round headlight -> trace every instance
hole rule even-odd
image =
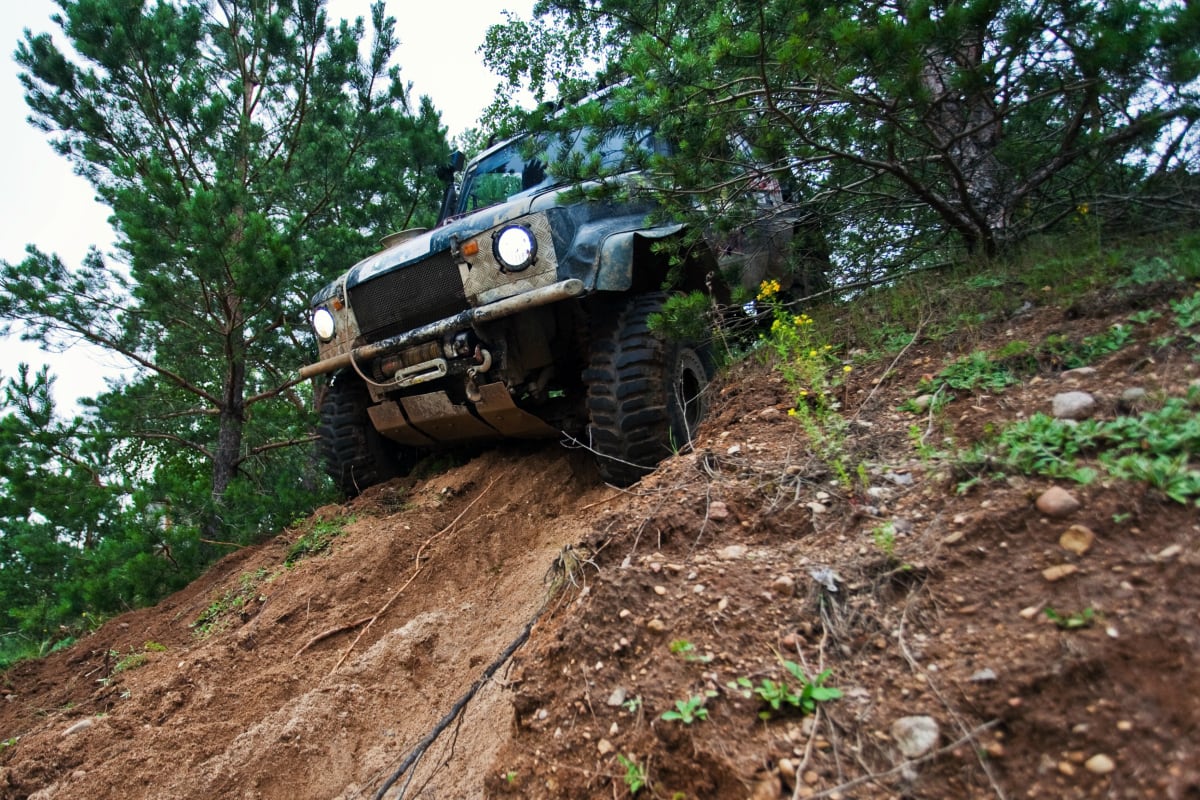
[[[333,337],[336,328],[334,316],[328,309],[323,307],[318,309],[313,313],[312,322],[313,326],[316,333],[321,340],[326,341]]]
[[[536,257],[537,247],[536,239],[529,229],[519,225],[510,225],[501,230],[493,236],[493,250],[496,257],[503,267],[511,271],[520,271],[531,265]]]

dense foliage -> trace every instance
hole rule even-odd
[[[504,78],[506,87],[527,86],[539,97],[576,94],[592,74],[619,85],[609,100],[613,118],[629,125],[654,125],[676,150],[655,167],[659,186],[681,213],[754,213],[754,193],[769,176],[819,214],[843,271],[841,282],[875,278],[895,267],[938,262],[953,248],[989,255],[1036,234],[1098,217],[1197,210],[1200,104],[1200,10],[1193,4],[1138,1],[1029,3],[1022,0],[873,0],[830,3],[805,0],[723,0],[705,5],[639,0],[542,0],[532,21],[514,19],[491,31],[485,53]],[[492,111],[503,119],[503,102]]]
[[[0,625],[38,636],[53,634],[48,625],[89,608],[107,611],[157,596],[233,546],[279,527],[320,500],[325,488],[310,454],[312,387],[296,382],[296,367],[309,356],[308,327],[300,315],[313,288],[368,252],[378,233],[430,222],[440,195],[437,169],[447,158],[445,132],[429,99],[413,104],[392,60],[397,43],[394,23],[377,4],[370,22],[328,24],[322,0],[58,0],[61,37],[28,32],[16,52],[33,124],[46,132],[111,209],[118,239],[114,254],[92,253],[76,267],[31,247],[27,259],[0,270],[0,315],[24,335],[54,348],[85,340],[137,367],[133,377],[88,403],[83,417],[67,423],[54,417],[46,375],[9,377],[1,446],[13,454],[2,477],[0,592],[10,618]]]

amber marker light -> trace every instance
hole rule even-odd
[[[469,258],[478,254],[480,248],[478,242],[475,240],[469,240],[461,245],[460,252],[463,257]]]

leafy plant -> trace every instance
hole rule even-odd
[[[275,575],[264,568],[260,568],[252,573],[245,573],[240,576],[237,587],[228,590],[212,601],[190,626],[198,637],[203,638],[226,629],[232,625],[233,618],[237,615],[254,599],[258,597],[258,589],[264,583],[273,579]]]
[[[678,655],[690,662],[708,663],[712,661],[713,657],[711,654],[699,654],[694,644],[687,640],[679,639],[672,641],[669,645],[669,649],[672,654]]]
[[[1109,421],[1087,420],[1073,424],[1039,413],[1008,426],[990,441],[979,445],[962,457],[962,464],[996,464],[1025,473],[1070,479],[1082,483],[1090,483],[1103,474],[1120,479],[1146,482],[1180,504],[1200,502],[1200,470],[1193,465],[1195,454],[1200,453],[1200,389],[1192,389],[1187,398],[1169,398],[1160,409],[1150,410],[1136,417],[1120,417]]]
[[[889,522],[876,527],[872,531],[872,538],[875,545],[888,559],[893,558],[895,553],[896,533],[895,525]]]
[[[302,559],[320,553],[328,549],[334,539],[343,534],[346,526],[354,522],[356,517],[351,516],[313,522],[311,528],[303,534],[290,547],[284,563],[290,566]]]
[[[618,753],[617,758],[622,767],[627,771],[624,777],[625,783],[631,795],[636,795],[641,789],[645,788],[648,784],[646,769],[631,756],[626,756],[622,754]]]
[[[1200,291],[1188,297],[1177,301],[1170,301],[1170,307],[1176,313],[1175,322],[1183,331],[1200,324]]]
[[[1004,365],[990,358],[988,354],[982,351],[978,351],[959,359],[947,366],[936,376],[935,381],[943,383],[951,388],[967,391],[983,390],[988,391],[1001,391],[1008,386],[1018,383],[1019,379]]]
[[[782,660],[782,664],[792,680],[790,684],[787,678],[777,682],[771,679],[762,679],[756,687],[748,677],[740,677],[735,681],[728,684],[729,688],[739,692],[745,697],[756,695],[768,707],[758,714],[762,719],[769,719],[772,713],[791,708],[799,709],[803,715],[815,713],[818,704],[841,698],[844,694],[838,689],[824,685],[833,672],[828,668],[810,681],[800,665],[792,661]]]
[[[1062,615],[1050,607],[1046,607],[1043,614],[1062,630],[1072,630],[1090,627],[1093,623],[1097,613],[1090,607],[1086,608],[1079,612],[1066,615]]]
[[[664,712],[660,718],[666,721],[679,721],[686,725],[690,725],[699,720],[706,720],[708,716],[708,711],[705,707],[706,698],[714,693],[706,693],[706,695],[698,695],[692,696],[686,700],[678,700],[674,701],[675,709]]]

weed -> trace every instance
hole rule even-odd
[[[678,700],[674,701],[675,709],[664,712],[660,718],[666,721],[679,721],[686,725],[690,725],[694,722],[708,719],[708,711],[705,707],[705,703],[708,697],[716,695],[712,691],[705,694],[692,696],[686,700]]]
[[[696,649],[695,645],[687,640],[679,639],[671,642],[669,648],[671,653],[680,656],[685,660],[691,662],[708,663],[713,660],[712,654],[699,654]]]
[[[1090,627],[1097,615],[1091,607],[1086,608],[1079,612],[1066,615],[1062,615],[1050,607],[1046,607],[1043,614],[1062,630],[1072,630]]]
[[[643,788],[647,787],[648,783],[646,769],[631,756],[627,756],[618,753],[617,758],[622,767],[626,770],[624,781],[631,795],[635,795]]]
[[[1038,414],[1007,427],[991,442],[978,446],[960,459],[966,464],[996,463],[1026,473],[1069,479],[1085,484],[1094,481],[1103,473],[1118,479],[1146,482],[1180,504],[1200,503],[1200,471],[1191,462],[1200,450],[1200,389],[1192,389],[1186,398],[1169,398],[1160,409],[1148,411],[1137,417],[1122,417],[1109,421],[1088,420],[1073,424]]]
[[[5,749],[10,747],[15,746],[21,737],[19,736],[14,736],[0,742],[0,749]]]
[[[291,546],[285,559],[285,565],[291,566],[300,560],[327,550],[334,539],[344,533],[345,527],[356,519],[352,516],[326,520],[315,521],[309,529]]]
[[[224,594],[212,601],[190,625],[198,637],[203,638],[231,627],[235,615],[240,615],[248,603],[259,597],[258,588],[275,577],[275,573],[270,573],[264,568],[260,568],[254,572],[241,575],[238,582],[238,587],[227,590]]]
[[[787,414],[799,422],[818,455],[827,461],[846,487],[850,488],[849,471],[843,461],[846,422],[837,412],[840,405],[834,396],[835,391],[854,367],[840,362],[832,345],[824,341],[814,330],[814,320],[806,314],[794,314],[776,298],[781,285],[776,281],[763,281],[757,299],[770,307],[773,320],[769,330],[760,340],[764,350],[774,355],[774,369],[779,372],[793,397],[794,406]]]
[[[758,714],[764,720],[769,719],[772,713],[795,707],[807,715],[815,712],[818,704],[843,697],[840,689],[824,685],[833,672],[827,669],[810,681],[800,665],[788,660],[781,660],[782,665],[793,680],[790,686],[786,677],[779,682],[764,678],[756,687],[749,678],[743,676],[728,684],[729,688],[739,692],[746,698],[756,695],[768,707]]]
[[[1160,318],[1162,314],[1154,309],[1147,309],[1132,314],[1127,318],[1130,323],[1137,325],[1146,325]]]
[[[889,522],[872,529],[872,538],[876,547],[890,560],[894,558],[896,538],[896,531],[893,523]]]
[[[517,779],[518,775],[517,771],[510,770],[505,773],[504,776],[505,781],[511,786],[514,785]]]
[[[1175,282],[1181,280],[1181,275],[1173,265],[1162,257],[1152,257],[1135,263],[1128,276],[1118,280],[1115,285],[1119,288],[1125,288],[1131,286],[1143,286],[1161,282]]]
[[[622,703],[622,707],[630,713],[637,713],[641,708],[643,704],[643,700],[640,696],[636,696],[629,699]]]
[[[998,392],[1009,386],[1019,382],[1018,378],[1004,365],[992,360],[984,351],[978,351],[959,359],[944,368],[935,378],[951,388],[967,391],[980,390]]]
[[[1200,324],[1200,291],[1188,297],[1177,301],[1170,301],[1170,307],[1176,313],[1175,321],[1179,328],[1184,331]]]

